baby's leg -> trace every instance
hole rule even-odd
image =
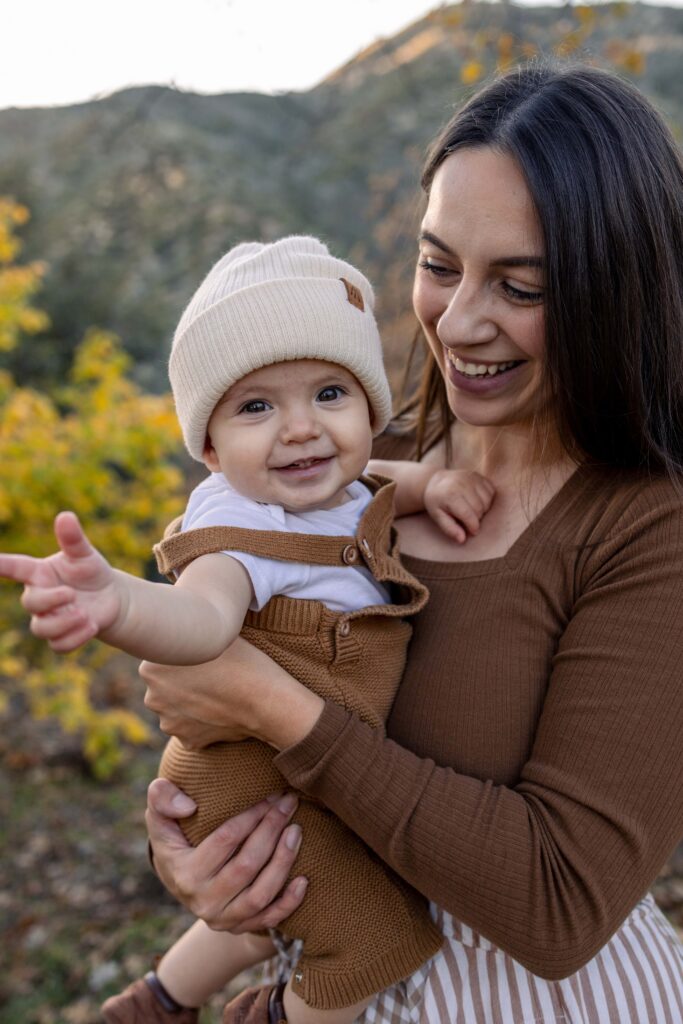
[[[259,963],[275,953],[275,948],[269,936],[247,934],[237,935],[211,930],[203,921],[197,921],[171,948],[163,957],[156,970],[157,977],[172,998],[184,1007],[199,1007],[242,971]]]
[[[352,1024],[370,1003],[374,996],[344,1008],[329,1010],[322,1010],[310,1007],[298,996],[292,990],[289,982],[285,989],[283,1001],[288,1024]]]

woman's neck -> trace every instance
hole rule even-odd
[[[561,444],[556,431],[547,430],[545,438],[538,438],[526,424],[508,424],[504,426],[476,426],[456,421],[451,428],[451,465],[455,468],[464,468],[474,470],[487,477],[495,484],[500,485],[532,479],[538,473],[552,472],[555,468],[575,465]]]

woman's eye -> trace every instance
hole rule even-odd
[[[507,295],[515,301],[527,303],[537,303],[543,300],[544,296],[543,291],[524,290],[516,287],[507,282],[503,282],[503,289]]]
[[[418,262],[419,268],[429,273],[434,277],[441,278],[448,276],[456,272],[453,269],[434,262],[429,258],[425,257],[421,257]]]
[[[240,407],[239,411],[240,413],[255,414],[261,413],[267,411],[270,407],[269,403],[263,400],[251,400]]]
[[[326,402],[335,401],[347,393],[345,391],[341,386],[336,385],[332,386],[329,386],[322,389],[318,392],[317,401]]]

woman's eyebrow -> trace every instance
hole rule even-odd
[[[418,242],[422,241],[426,241],[450,255],[455,255],[454,251],[451,249],[435,235],[428,231],[422,231],[418,237]]]
[[[537,256],[503,256],[492,261],[491,266],[522,267],[538,268],[542,269],[545,264],[543,257]]]
[[[542,256],[528,255],[530,256],[504,256],[496,258],[490,262],[490,266],[523,267],[541,269],[545,266],[545,262]],[[447,245],[435,235],[428,231],[422,231],[418,238],[418,242],[423,241],[428,242],[450,256],[457,256],[456,252]]]

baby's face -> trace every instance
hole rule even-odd
[[[346,488],[363,472],[371,455],[372,431],[369,405],[364,391],[355,377],[346,369],[335,364],[316,360],[297,360],[274,364],[252,372],[233,385],[218,403],[210,418],[204,460],[211,472],[222,472],[230,484],[241,494],[254,500],[283,506],[287,511],[298,512],[333,508],[347,500]]]

